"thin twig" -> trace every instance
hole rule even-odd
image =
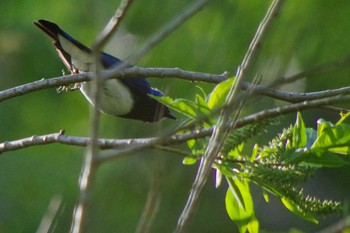
[[[100,59],[101,59],[100,50],[111,37],[113,33],[116,29],[125,13],[131,1],[122,1],[116,12],[106,27],[102,32],[92,47],[92,52],[95,61],[93,65],[93,79],[91,83],[91,89],[93,98],[94,108],[91,108],[90,115],[90,133],[91,139],[88,145],[80,178],[79,185],[79,201],[75,209],[72,224],[71,232],[74,233],[87,232],[88,226],[88,222],[91,200],[93,180],[96,174],[97,166],[96,159],[98,156],[98,139],[100,124],[100,113],[99,109],[100,101],[100,91],[104,83],[105,79],[102,79],[100,71],[102,70]]]
[[[165,78],[169,77],[178,78],[190,81],[197,82],[218,83],[226,80],[227,73],[219,74],[210,74],[183,70],[178,68],[150,68],[132,67],[113,73],[106,71],[101,71],[101,75],[111,79],[116,78],[135,77],[146,76],[160,78]],[[344,87],[336,89],[326,90],[317,92],[299,93],[283,91],[257,84],[253,85],[247,82],[241,82],[241,90],[250,90],[252,94],[258,94],[293,103],[333,96],[350,93],[350,87]],[[0,91],[0,102],[37,91],[70,84],[87,81],[90,81],[92,74],[91,73],[85,73],[40,80],[5,90]]]
[[[153,178],[151,183],[149,192],[147,196],[147,200],[141,217],[137,226],[136,233],[146,233],[151,232],[151,227],[154,221],[154,218],[159,209],[159,207],[161,200],[161,193],[163,180],[162,178],[164,170],[163,165],[164,167],[164,160],[161,158],[157,158],[155,162],[156,162],[156,166],[154,170]]]
[[[40,224],[36,232],[37,233],[43,233],[54,232],[54,221],[59,215],[58,216],[59,211],[62,207],[62,195],[58,194],[56,194],[51,198],[47,211],[41,220]]]
[[[125,14],[132,2],[132,0],[122,0],[115,14],[110,20],[106,26],[100,34],[95,41],[95,42],[92,47],[97,51],[102,49],[102,48],[110,39],[116,30]]]
[[[153,77],[160,77],[158,78],[173,77],[183,79],[195,82],[200,82],[217,83],[226,80],[227,73],[220,74],[212,74],[189,71],[184,70],[177,68],[148,68],[132,67],[117,71],[101,71],[101,75],[109,79],[130,77],[128,78],[137,77]],[[88,81],[91,81],[93,76],[92,72],[87,72],[74,75],[63,76],[54,78],[38,80],[31,83],[26,84],[12,88],[6,90],[0,91],[0,102],[19,96],[31,93],[37,91],[56,87],[66,85]]]
[[[193,213],[198,201],[203,188],[206,183],[210,169],[221,147],[223,140],[228,133],[227,124],[233,111],[234,98],[237,94],[241,83],[245,77],[254,59],[257,55],[263,39],[275,15],[276,16],[283,1],[281,0],[274,0],[272,3],[265,17],[261,23],[250,45],[236,76],[237,78],[236,84],[229,92],[227,98],[227,106],[219,118],[217,126],[214,127],[213,133],[209,141],[208,146],[200,163],[195,180],[192,186],[190,194],[186,204],[179,218],[175,232],[179,233],[185,231],[188,224],[189,220]]]

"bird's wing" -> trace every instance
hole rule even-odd
[[[51,37],[61,59],[68,69],[73,72],[77,69],[83,71],[89,71],[90,65],[94,60],[92,54],[91,49],[76,40],[67,33],[62,30],[59,26],[54,23],[44,20],[38,20],[33,23],[37,26],[49,36]],[[120,80],[130,88],[139,91],[145,94],[152,94],[157,96],[161,96],[164,94],[162,92],[154,88],[152,88],[144,77],[140,77],[136,78],[124,78]],[[113,56],[106,53],[101,53],[101,61],[105,69],[107,69],[119,64],[123,61]]]
[[[84,71],[88,71],[90,65],[93,61],[93,57],[91,53],[91,49],[77,41],[68,34],[62,30],[59,26],[51,22],[44,20],[38,20],[33,23],[37,26],[49,36],[53,39],[53,43],[55,46],[61,59],[68,69],[73,72],[75,68],[76,69]]]
[[[162,92],[156,89],[151,87],[150,85],[144,77],[139,77],[135,78],[124,78],[120,80],[127,85],[127,86],[142,92],[146,94],[152,94],[158,96],[163,96]],[[111,67],[122,63],[123,62],[119,59],[115,57],[105,53],[102,53],[102,63],[105,67],[106,68],[111,68]]]

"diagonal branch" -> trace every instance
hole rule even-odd
[[[87,147],[84,162],[81,173],[79,183],[79,200],[75,208],[72,224],[71,231],[73,233],[87,232],[91,208],[90,209],[92,190],[93,181],[96,175],[97,165],[96,159],[98,156],[98,139],[100,124],[100,115],[99,106],[101,98],[101,92],[104,80],[101,76],[100,71],[102,70],[102,66],[100,62],[101,57],[100,50],[111,37],[113,33],[116,29],[129,6],[132,1],[122,0],[116,14],[102,32],[92,47],[92,53],[94,56],[94,63],[91,67],[93,68],[93,79],[91,83],[91,89],[93,98],[94,108],[90,108],[90,133],[91,139]]]
[[[115,13],[115,14],[110,20],[104,29],[97,38],[95,42],[92,47],[96,49],[97,50],[99,50],[108,42],[119,25],[126,12],[130,6],[132,2],[132,0],[123,0]]]
[[[190,218],[193,214],[194,210],[197,205],[200,195],[205,184],[206,184],[210,169],[215,159],[228,132],[227,125],[233,112],[233,103],[235,102],[234,98],[237,94],[241,84],[254,60],[257,55],[263,39],[265,37],[266,33],[274,18],[277,14],[283,1],[281,0],[274,0],[264,18],[260,24],[258,29],[251,43],[239,69],[238,68],[236,85],[232,87],[227,96],[227,107],[222,112],[217,124],[213,129],[213,133],[209,141],[208,146],[202,159],[194,182],[192,186],[191,191],[186,204],[179,218],[175,232],[181,232],[185,231]]]

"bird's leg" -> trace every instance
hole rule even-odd
[[[81,83],[75,83],[72,88],[71,85],[68,85],[60,86],[56,89],[58,93],[70,91],[74,91],[80,89],[81,85]],[[71,74],[78,74],[79,72],[78,70],[74,69],[71,72]],[[66,71],[62,70],[62,75],[65,76],[66,76],[65,72]]]

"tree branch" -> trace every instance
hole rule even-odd
[[[126,12],[130,6],[132,2],[132,0],[122,0],[119,7],[118,8],[114,15],[110,20],[103,30],[100,34],[95,41],[95,42],[92,47],[96,49],[97,50],[101,50],[102,47],[108,42],[119,25]]]
[[[225,72],[222,74],[211,74],[198,72],[188,71],[177,68],[150,68],[132,67],[117,72],[103,71],[101,75],[109,78],[110,79],[116,78],[135,77],[145,76],[159,78],[166,78],[170,77],[182,79],[195,82],[219,83],[227,79],[228,74]],[[283,91],[261,85],[251,84],[247,82],[242,82],[241,89],[246,91],[249,89],[252,95],[257,94],[293,103],[316,99],[350,93],[350,87],[344,87],[336,89],[305,93],[299,93]],[[88,73],[84,73],[40,80],[5,90],[0,91],[0,102],[19,96],[31,93],[37,91],[80,82],[91,81],[92,72]]]
[[[133,67],[122,70],[116,71],[101,71],[101,76],[108,78],[109,79],[130,77],[128,78],[137,77],[149,77],[151,76],[161,78],[170,77],[174,77],[191,81],[195,82],[199,82],[218,83],[222,81],[226,80],[227,73],[226,72],[220,75],[210,74],[198,72],[188,71],[177,68],[147,68]],[[19,86],[12,88],[6,90],[0,91],[0,102],[19,96],[31,93],[37,91],[71,84],[80,82],[91,81],[93,74],[92,72],[87,72],[74,75],[70,75],[47,79],[43,79]]]
[[[156,148],[160,145],[164,146],[184,143],[191,139],[197,139],[207,137],[211,135],[214,129],[210,128],[203,128],[205,129],[195,130],[187,133],[177,134],[174,133],[161,139],[161,140],[156,137],[123,139],[98,139],[98,145],[100,149],[110,149],[117,148],[122,149],[132,145],[141,145],[149,148],[153,146]],[[248,124],[258,123],[269,118],[272,118],[298,111],[316,108],[323,106],[342,102],[346,102],[350,100],[350,95],[342,95],[331,97],[287,105],[258,112],[239,119],[233,124],[229,125],[230,130],[239,128]],[[37,136],[36,135],[26,138],[0,143],[0,153],[22,149],[33,146],[57,143],[65,145],[69,145],[82,147],[86,147],[90,143],[90,138],[64,135],[63,129],[61,132]],[[103,155],[97,160],[102,161],[113,159],[118,156],[109,156]],[[154,140],[160,140],[158,144],[154,144]]]
[[[93,79],[91,83],[91,89],[93,98],[94,108],[90,108],[90,133],[91,139],[87,147],[84,162],[79,181],[79,200],[75,208],[74,213],[71,230],[72,233],[87,232],[90,214],[91,197],[93,181],[96,174],[98,163],[95,161],[98,156],[98,138],[100,126],[100,115],[99,106],[101,97],[100,95],[105,79],[102,79],[100,71],[103,69],[100,61],[101,57],[100,50],[111,37],[113,33],[116,29],[129,6],[132,1],[122,0],[121,3],[116,12],[118,12],[112,18],[109,23],[99,36],[98,38],[92,47],[92,53],[94,57],[94,64],[92,64],[93,75]]]
[[[195,180],[193,184],[186,204],[179,218],[175,232],[179,233],[185,231],[190,218],[193,214],[194,210],[197,205],[199,198],[205,184],[206,184],[210,169],[222,145],[224,139],[228,133],[227,125],[233,112],[233,103],[235,102],[235,98],[240,88],[241,84],[254,60],[257,55],[263,39],[266,34],[268,29],[279,10],[283,0],[274,0],[271,4],[264,18],[260,24],[258,29],[239,68],[236,76],[237,78],[236,85],[231,88],[226,99],[227,106],[222,111],[217,124],[213,129],[213,133],[201,161]]]

